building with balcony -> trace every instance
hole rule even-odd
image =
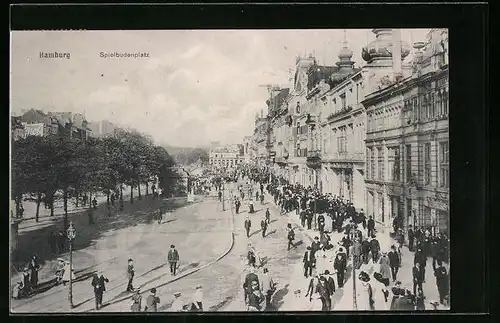
[[[395,65],[393,77],[382,77],[380,84],[363,100],[367,115],[366,154],[367,214],[373,215],[376,221],[390,226],[394,217],[401,216],[405,230],[411,224],[418,227],[429,227],[436,231],[446,231],[448,227],[449,182],[448,105],[448,40],[447,31],[435,29],[430,31],[426,42],[418,42],[414,44],[414,58],[411,65],[403,65],[400,74]],[[377,45],[378,51],[363,50],[364,54],[363,58],[369,61],[367,66],[383,57],[384,63],[390,62],[389,52],[383,49],[383,43]],[[406,50],[402,45],[400,57],[404,58]],[[390,35],[390,31],[384,30],[383,35]]]

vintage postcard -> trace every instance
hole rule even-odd
[[[421,311],[450,310],[449,268],[449,102],[448,29],[374,29],[256,30],[11,31],[10,110],[11,114],[10,311],[16,314],[134,312]]]

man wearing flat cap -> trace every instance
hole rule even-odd
[[[179,256],[178,252],[175,248],[175,245],[171,245],[168,254],[168,262],[170,266],[170,271],[173,276],[177,275],[176,274],[177,267],[177,263],[179,260]]]

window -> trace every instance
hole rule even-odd
[[[425,120],[426,118],[426,109],[427,101],[425,96],[423,94],[420,98],[420,118],[421,120]]]
[[[406,199],[407,210],[407,214],[408,220],[412,215],[412,200],[409,198]]]
[[[406,145],[405,148],[405,157],[406,177],[405,175],[406,182],[409,182],[411,178],[411,145]]]
[[[449,187],[449,144],[446,140],[446,142],[443,142],[439,143],[439,158],[440,162],[439,166],[440,170],[440,187],[447,188]]]
[[[300,104],[301,103],[297,102],[296,109],[296,113],[300,113]]]
[[[431,181],[431,147],[430,143],[425,143],[424,146],[424,183],[425,185],[429,185]]]
[[[384,158],[383,149],[384,148],[380,147],[378,149],[377,155],[378,153],[378,179],[380,180],[384,180]]]
[[[442,96],[440,91],[438,91],[436,97],[436,114],[439,118],[440,117],[443,115],[442,104]]]
[[[400,147],[396,146],[394,147],[390,147],[388,150],[388,168],[389,181],[393,181],[397,182],[400,181],[400,155],[399,148]]]
[[[436,102],[434,101],[435,99],[434,93],[432,93],[431,96],[429,104],[429,119],[434,119],[435,116],[434,111],[435,106]]]
[[[347,151],[347,146],[346,131],[346,127],[344,126],[339,128],[340,130],[340,135],[338,138],[338,152],[341,153],[346,153]]]
[[[366,163],[367,167],[366,168],[367,178],[370,179],[371,177],[371,163],[370,165],[371,159],[371,148],[366,148]]]
[[[371,154],[370,152],[371,159],[370,164],[371,162],[371,176],[373,180],[375,177],[375,148],[370,148]]]
[[[346,94],[344,93],[340,95],[341,103],[341,108],[344,109],[346,108]]]
[[[300,121],[299,123],[298,121],[296,125],[297,129],[297,134],[300,135],[301,133]]]
[[[443,103],[443,107],[444,115],[448,116],[448,108],[449,110],[448,102],[448,93],[446,90],[443,94],[443,98],[442,99]]]
[[[300,143],[297,143],[296,148],[296,157],[300,157],[301,156],[301,152]]]

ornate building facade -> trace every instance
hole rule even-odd
[[[382,82],[362,102],[366,110],[368,123],[366,138],[366,197],[367,213],[374,216],[375,220],[386,225],[390,225],[395,216],[400,216],[406,229],[411,225],[419,227],[431,227],[436,231],[448,229],[448,220],[449,161],[448,152],[448,79],[447,32],[442,30],[431,30],[426,41],[413,44],[415,51],[412,66],[402,66],[401,75],[394,75],[394,79],[382,77]],[[363,56],[369,61],[367,67],[381,57],[388,63],[387,54],[380,50]],[[406,55],[407,49],[402,45],[402,56]],[[378,44],[378,48],[384,47]]]

